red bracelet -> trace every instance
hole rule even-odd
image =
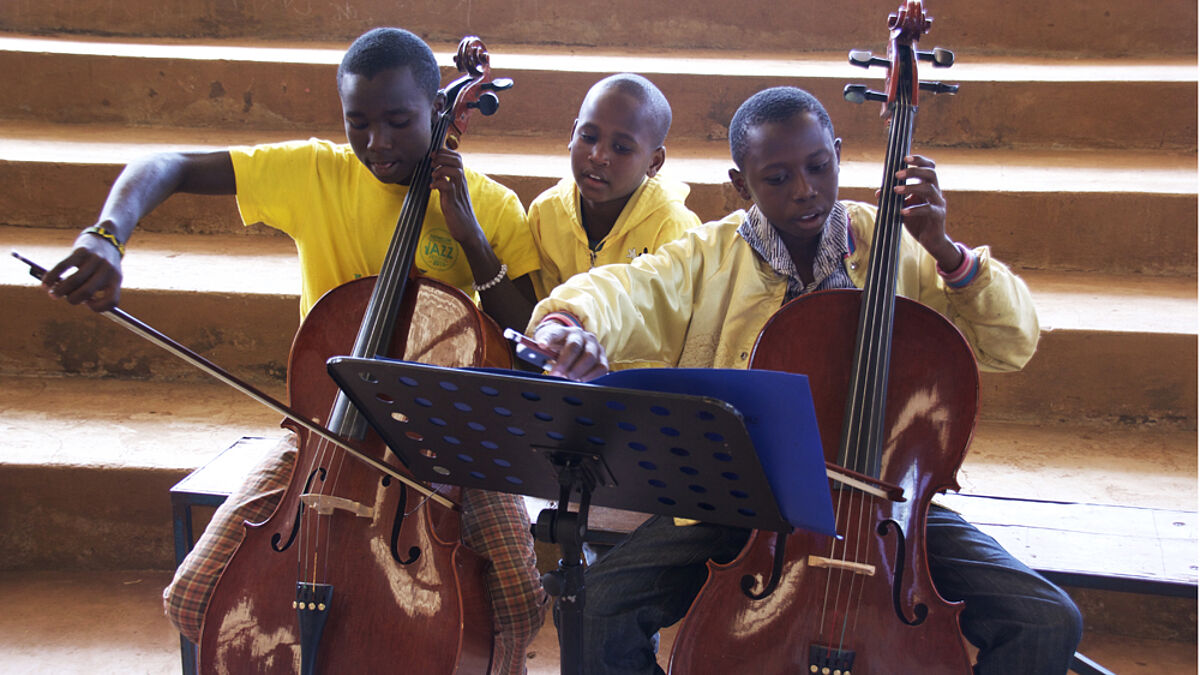
[[[559,311],[555,311],[547,314],[543,317],[539,323],[539,328],[540,325],[549,321],[558,323],[564,326],[582,328],[582,323],[575,317],[567,312]]]
[[[972,282],[978,271],[978,260],[973,251],[960,242],[956,242],[956,246],[963,255],[962,261],[956,269],[948,272],[943,270],[938,266],[937,271],[951,288],[961,288]]]

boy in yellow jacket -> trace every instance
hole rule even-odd
[[[529,330],[557,359],[550,373],[587,381],[607,371],[608,363],[655,362],[662,366],[744,368],[763,324],[785,301],[816,290],[863,287],[874,236],[874,206],[837,200],[841,143],[823,106],[807,92],[786,86],[761,91],[741,105],[730,124],[733,186],[754,206],[701,226],[630,265],[605,267],[570,279],[535,307]],[[999,544],[954,513],[935,504],[928,509],[926,529],[927,561],[936,590],[946,599],[965,603],[959,619],[963,635],[978,648],[977,675],[1064,675],[1083,630],[1080,614],[1068,595],[1010,555]],[[582,658],[588,673],[657,673],[653,633],[682,619],[707,578],[707,561],[730,562],[747,541],[748,530],[705,523],[678,527],[671,518],[655,516],[587,569]],[[939,311],[961,330],[984,371],[1018,370],[1033,356],[1040,332],[1028,287],[984,247],[970,248],[949,238],[946,229],[946,204],[931,159],[910,155],[896,191],[905,197],[904,232],[899,251],[897,293]]]
[[[700,224],[699,218],[683,204],[690,190],[686,185],[658,175],[666,157],[664,143],[671,121],[671,107],[660,90],[646,78],[633,74],[618,74],[600,80],[587,92],[574,125],[569,145],[572,174],[536,198],[529,210],[530,229],[539,251],[541,271],[534,275],[535,289],[540,299],[573,275],[600,265],[629,262],[680,236],[687,228]]]

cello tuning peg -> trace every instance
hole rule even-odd
[[[871,101],[886,102],[888,97],[881,92],[868,90],[866,85],[852,84],[844,88],[843,96],[845,100],[852,103],[859,104],[869,100]]]
[[[489,82],[484,84],[482,88],[493,91],[501,91],[509,89],[514,86],[514,81],[510,78],[497,78]]]
[[[863,50],[851,50],[849,53],[849,63],[858,67],[867,68],[871,66],[886,66],[890,63],[885,59],[878,57],[874,57],[869,51]]]
[[[478,109],[483,115],[488,116],[492,115],[498,110],[500,102],[498,96],[494,93],[489,91],[480,95],[477,101],[466,104],[468,108]]]
[[[920,60],[931,62],[934,67],[948,68],[954,64],[955,56],[952,51],[940,47],[936,47],[930,51],[917,51],[916,54]]]
[[[935,94],[956,94],[960,85],[954,84],[947,84],[940,82],[923,82],[918,83],[920,90],[929,92]]]

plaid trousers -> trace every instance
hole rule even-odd
[[[522,675],[525,671],[526,650],[543,622],[548,601],[537,570],[529,519],[521,496],[475,490],[462,490],[462,542],[490,560],[486,582],[492,606],[495,635],[490,675]],[[163,593],[166,615],[183,635],[193,642],[198,642],[204,614],[218,578],[244,536],[243,522],[259,523],[270,517],[286,489],[296,457],[297,438],[289,432],[277,446],[267,453],[238,489],[216,510],[210,523]]]

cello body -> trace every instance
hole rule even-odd
[[[289,423],[300,439],[291,479],[275,512],[263,524],[251,525],[217,581],[205,613],[200,642],[200,666],[203,673],[341,674],[406,671],[431,675],[464,675],[488,672],[493,632],[483,559],[462,544],[460,513],[403,475],[403,462],[372,431],[326,372],[326,361],[333,356],[391,357],[448,367],[511,367],[510,353],[498,326],[458,289],[413,273],[413,260],[431,192],[432,153],[446,142],[450,129],[462,134],[471,107],[494,113],[499,101],[493,92],[512,85],[491,78],[488,53],[477,37],[462,40],[455,63],[464,74],[441,91],[448,105],[433,123],[430,152],[414,169],[396,228],[378,276],[354,280],[328,291],[310,311],[295,336],[289,358],[288,384],[291,406],[303,419],[316,420],[341,439],[356,442],[369,461],[359,461],[326,438]]]
[[[930,500],[937,491],[956,488],[955,476],[972,434],[978,405],[979,383],[974,356],[959,332],[935,310],[898,297],[894,331],[897,350],[892,359],[881,482],[902,488],[907,501],[899,502],[873,496],[850,495],[838,485],[832,485],[838,531],[846,541],[800,531],[786,537],[786,558],[777,589],[759,601],[742,593],[742,578],[749,575],[758,590],[771,573],[778,534],[756,530],[738,558],[723,566],[710,562],[710,578],[691,607],[676,638],[670,669],[672,675],[730,672],[810,672],[815,650],[831,649],[853,654],[852,673],[941,673],[961,675],[972,671],[956,620],[962,606],[945,602],[936,592],[924,562],[925,520]],[[850,290],[821,292],[795,299],[771,318],[755,347],[751,367],[808,374],[827,462],[836,462],[862,292]],[[841,557],[840,551],[850,551],[857,562],[875,567],[871,575],[810,564],[810,557]],[[897,615],[893,593],[898,593],[900,611],[911,621],[924,605],[929,613],[919,626],[909,625]]]
[[[202,673],[301,673],[301,640],[297,626],[297,547],[318,545],[324,548],[322,577],[335,586],[315,666],[317,673],[392,672],[401,664],[415,673],[486,673],[491,656],[491,612],[484,580],[486,561],[461,543],[458,512],[426,499],[397,482],[320,444],[321,439],[302,432],[295,468],[283,500],[271,518],[259,525],[248,525],[245,539],[218,582],[207,611],[200,646]],[[389,352],[396,357],[448,366],[510,366],[510,360],[498,327],[458,290],[424,277],[410,281]],[[323,423],[338,388],[324,370],[327,358],[343,354],[354,338],[376,279],[364,277],[329,291],[314,307],[295,336],[288,374],[292,408]],[[320,516],[300,506],[301,494],[329,493],[368,507],[372,514],[363,517],[341,508]],[[399,459],[371,432],[365,444],[389,464],[400,466]],[[298,536],[288,545],[303,509]]]

